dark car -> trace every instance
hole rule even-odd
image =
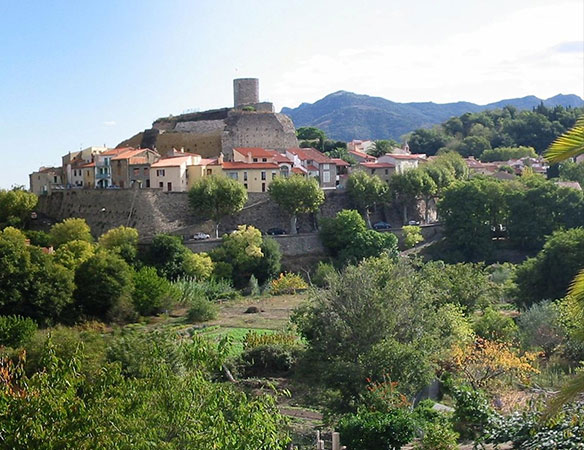
[[[282,235],[286,234],[286,231],[280,228],[272,228],[268,229],[266,234],[271,235]]]
[[[381,221],[374,224],[373,227],[376,230],[387,230],[391,229],[391,225],[390,224],[386,222]]]

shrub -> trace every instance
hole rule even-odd
[[[473,329],[481,338],[495,341],[508,342],[512,341],[517,336],[518,328],[512,318],[490,307],[484,311],[483,315],[476,320],[473,325]]]
[[[248,331],[243,340],[243,346],[246,350],[261,346],[270,345],[277,345],[289,347],[294,347],[299,346],[299,341],[298,336],[288,332],[264,333],[260,333],[253,331]]]
[[[155,268],[146,266],[134,273],[133,277],[134,283],[134,291],[132,295],[132,300],[137,312],[142,315],[151,315],[159,312],[170,302],[172,295],[172,286],[170,282],[163,277],[159,277]]]
[[[320,261],[318,264],[312,277],[313,284],[321,288],[328,287],[329,283],[328,279],[336,272],[332,264]]]
[[[285,274],[281,273],[278,279],[272,281],[271,286],[271,290],[272,294],[276,295],[287,294],[294,294],[298,290],[307,289],[308,287],[307,283],[303,280],[301,276],[293,273],[289,273]]]
[[[275,374],[288,371],[293,367],[297,360],[298,354],[298,349],[285,345],[271,344],[253,346],[247,349],[242,353],[241,358],[243,362],[243,371],[247,376],[251,376]]]
[[[448,424],[439,422],[437,423],[431,423],[426,426],[424,435],[419,445],[415,446],[416,450],[454,450],[459,448],[457,441],[459,436]]]
[[[230,281],[223,279],[211,279],[207,281],[197,281],[188,277],[180,278],[172,283],[178,303],[183,304],[188,304],[202,295],[210,300],[225,299],[229,299],[237,297],[238,291],[233,288]]]
[[[562,344],[566,336],[560,321],[558,309],[554,303],[548,301],[544,301],[533,305],[526,311],[521,314],[518,320],[519,330],[522,344],[527,349],[541,348],[548,357]]]
[[[260,286],[259,288],[259,283],[256,277],[252,274],[250,277],[248,285],[247,293],[251,296],[256,296],[260,295],[261,291]]]
[[[31,340],[37,329],[37,324],[32,319],[14,315],[8,316],[0,316],[0,346],[6,346],[16,348],[25,345]]]
[[[374,412],[360,412],[356,414],[351,414],[343,416],[338,424],[338,429],[341,434],[344,445],[351,449],[367,450],[390,449],[397,449],[406,444],[414,437],[415,427],[411,416],[406,410],[396,409],[388,413]]]
[[[132,264],[134,263],[137,255],[138,232],[135,228],[120,226],[119,227],[110,229],[105,233],[101,235],[98,241],[100,247],[107,249],[121,256],[127,263]]]
[[[183,271],[185,276],[192,277],[198,280],[207,280],[213,272],[213,263],[210,257],[205,253],[185,253],[183,263]]]
[[[67,218],[61,222],[52,226],[49,233],[52,245],[58,247],[63,244],[75,240],[80,240],[89,242],[93,242],[93,238],[90,231],[90,228],[84,219],[80,218]]]
[[[213,303],[204,296],[199,296],[191,300],[187,315],[187,320],[192,323],[203,322],[215,319],[218,313],[218,309],[217,305]]]
[[[482,391],[474,390],[467,386],[450,386],[450,392],[456,403],[455,410],[453,415],[454,429],[460,433],[462,437],[473,439],[480,435],[495,413],[490,406],[486,396]]]

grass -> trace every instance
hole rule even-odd
[[[267,334],[274,333],[276,330],[251,328],[228,328],[217,325],[202,329],[199,333],[204,336],[218,340],[226,336],[232,337],[232,346],[230,354],[234,356],[243,352],[243,341],[246,335],[250,330],[262,334]]]

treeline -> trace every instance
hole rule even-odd
[[[476,113],[468,113],[452,118],[440,125],[429,129],[419,129],[412,132],[407,138],[410,149],[413,153],[424,153],[430,156],[446,150],[453,150],[459,153],[464,157],[473,156],[485,161],[493,160],[492,149],[506,148],[529,147],[533,148],[537,154],[541,154],[553,141],[557,137],[573,126],[580,115],[584,112],[584,108],[565,108],[561,106],[549,108],[542,104],[531,111],[518,111],[515,107],[507,106],[502,109],[493,110]],[[496,156],[501,157],[508,156],[508,152]]]

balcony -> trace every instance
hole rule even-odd
[[[98,180],[105,179],[109,179],[111,178],[111,174],[109,173],[101,173],[97,172],[95,175],[96,179]]]

